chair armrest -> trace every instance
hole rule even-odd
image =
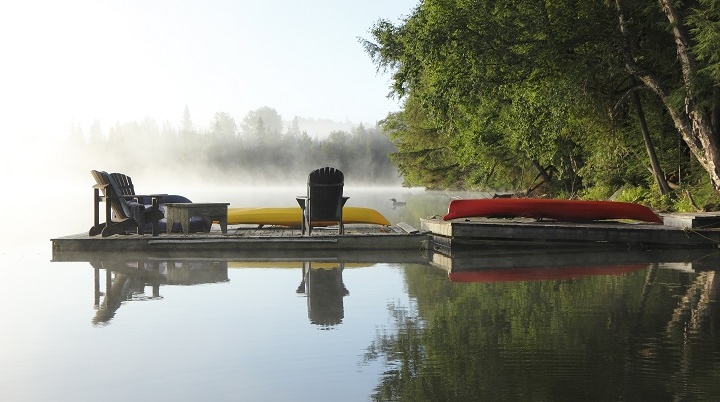
[[[167,195],[168,194],[131,194],[127,195],[104,196],[102,198],[126,199],[135,199],[148,197],[149,198],[160,198]]]
[[[167,195],[169,194],[132,194],[128,195],[124,195],[120,197],[128,198],[126,197],[135,198],[140,197],[159,198]]]

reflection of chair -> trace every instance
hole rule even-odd
[[[128,301],[161,300],[160,285],[178,285],[183,286],[226,282],[229,280],[227,270],[227,261],[197,260],[161,260],[157,259],[119,260],[109,259],[104,261],[96,260],[89,262],[94,269],[94,288],[96,313],[92,321],[93,325],[108,325],[120,307]],[[104,292],[101,285],[101,269],[105,270]],[[152,295],[148,296],[145,292],[147,287],[152,287]]]
[[[324,326],[332,326],[341,324],[344,317],[343,297],[349,295],[349,292],[343,283],[342,274],[345,264],[341,262],[332,267],[313,267],[312,262],[303,262],[302,271],[302,281],[295,292],[302,294],[306,294],[308,306],[308,317],[311,323]]]
[[[337,222],[338,226],[338,233],[343,235],[344,229],[342,219],[342,208],[349,197],[343,197],[344,176],[341,171],[331,167],[324,167],[313,171],[309,174],[307,185],[307,196],[296,198],[302,210],[302,220],[301,229],[303,236],[307,228],[308,235],[311,235],[313,224],[317,222]]]
[[[101,171],[92,170],[91,173],[97,183],[94,187],[94,225],[89,232],[90,237],[101,233],[103,237],[124,233],[136,229],[138,234],[143,234],[143,227],[146,222],[152,222],[152,235],[158,235],[158,221],[164,217],[159,209],[158,200],[163,195],[135,195],[131,179],[124,175],[116,173],[111,174]],[[99,203],[104,200],[106,205],[105,223],[99,223]],[[149,209],[144,203],[147,199],[150,203]],[[103,194],[102,198],[99,194],[100,190]]]

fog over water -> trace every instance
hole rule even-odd
[[[10,249],[24,242],[85,230],[92,210],[90,169],[122,172],[132,176],[139,191],[187,194],[193,199],[205,199],[200,188],[209,188],[218,195],[247,185],[250,194],[256,186],[299,186],[299,191],[310,168],[289,166],[304,161],[279,155],[261,172],[248,170],[246,165],[231,170],[214,166],[220,150],[203,150],[194,145],[193,152],[178,153],[168,147],[173,143],[163,136],[169,126],[177,133],[183,128],[184,110],[188,110],[198,136],[212,132],[213,117],[223,112],[241,126],[245,113],[264,107],[275,108],[287,127],[295,117],[300,117],[300,132],[306,131],[310,139],[325,139],[331,130],[348,131],[362,123],[369,129],[379,120],[400,107],[396,99],[387,98],[390,77],[379,74],[357,38],[367,38],[374,23],[380,19],[398,20],[416,5],[416,1],[374,1],[359,3],[296,2],[284,0],[256,2],[149,2],[139,1],[111,2],[34,0],[23,2],[3,2],[0,6],[0,44],[5,62],[0,72],[0,106],[5,111],[0,118],[0,145],[4,151],[0,163],[0,180],[13,195],[2,196],[3,228],[0,248]],[[345,170],[349,186],[374,184],[357,165]],[[133,126],[157,131],[159,142],[146,133],[124,137]],[[312,157],[313,167],[336,166],[336,160]],[[104,153],[87,145],[99,137],[108,143]],[[68,144],[68,137],[80,135],[84,143]]]
[[[16,191],[22,203],[12,197],[3,197],[1,202],[4,210],[13,212],[5,215],[3,226],[7,229],[1,232],[2,247],[9,251],[21,247],[31,246],[35,250],[50,253],[50,238],[86,232],[92,224],[93,203],[92,198],[94,181],[89,170],[119,171],[131,176],[138,193],[162,193],[183,195],[195,202],[227,202],[233,207],[296,206],[295,197],[305,193],[308,171],[286,172],[280,162],[275,169],[265,169],[264,174],[216,172],[201,166],[182,167],[157,155],[141,165],[133,165],[94,152],[76,152],[62,139],[57,141],[40,142],[33,146],[31,158],[26,152],[11,153],[1,160],[4,183]],[[393,208],[391,198],[404,201],[427,194],[422,188],[402,188],[399,176],[395,183],[372,184],[360,171],[345,170],[345,194],[350,197],[347,205],[375,208],[393,223],[419,219],[397,215],[406,211]],[[443,211],[431,210],[420,214],[437,214]],[[332,165],[318,161],[317,167]],[[449,200],[449,196],[439,193],[439,197]]]

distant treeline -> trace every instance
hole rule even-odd
[[[275,109],[264,108],[248,113],[239,126],[227,113],[216,113],[208,129],[195,129],[186,107],[184,118],[177,129],[167,123],[161,128],[152,118],[131,122],[117,123],[104,133],[99,124],[94,124],[86,134],[78,127],[73,128],[70,138],[71,147],[85,147],[90,155],[103,162],[103,169],[133,172],[149,168],[180,169],[234,178],[238,181],[270,181],[267,183],[305,180],[311,170],[325,166],[333,166],[345,172],[346,178],[360,184],[371,183],[398,184],[402,179],[388,156],[397,149],[378,127],[353,126],[349,131],[339,130],[312,136],[299,128],[297,116],[286,128]]]

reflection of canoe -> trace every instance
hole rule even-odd
[[[544,199],[499,198],[495,199],[474,199],[454,200],[450,202],[448,212],[442,219],[447,220],[471,217],[513,217],[544,218],[562,221],[587,221],[613,219],[627,219],[658,223],[662,223],[662,219],[648,208],[642,205],[631,203],[607,201],[588,201],[578,200]]]
[[[228,224],[254,224],[258,225],[301,226],[301,211],[300,207],[260,207],[258,208],[228,208]],[[390,222],[381,214],[377,211],[373,209],[360,207],[343,207],[343,224],[375,224],[379,225],[390,226]]]
[[[619,275],[647,268],[650,264],[633,264],[629,265],[597,266],[588,266],[549,268],[523,268],[515,269],[511,268],[487,270],[469,271],[449,272],[448,276],[451,282],[466,282],[483,283],[517,281],[532,281],[553,280],[574,278],[595,275]]]
[[[284,269],[288,268],[293,269],[300,269],[303,265],[303,261],[228,261],[228,268],[238,269],[251,268],[269,268]],[[312,261],[310,266],[314,269],[331,269],[338,268],[341,263],[336,261],[332,262],[320,262]],[[351,263],[344,263],[343,268],[361,268],[373,266],[373,263]]]

